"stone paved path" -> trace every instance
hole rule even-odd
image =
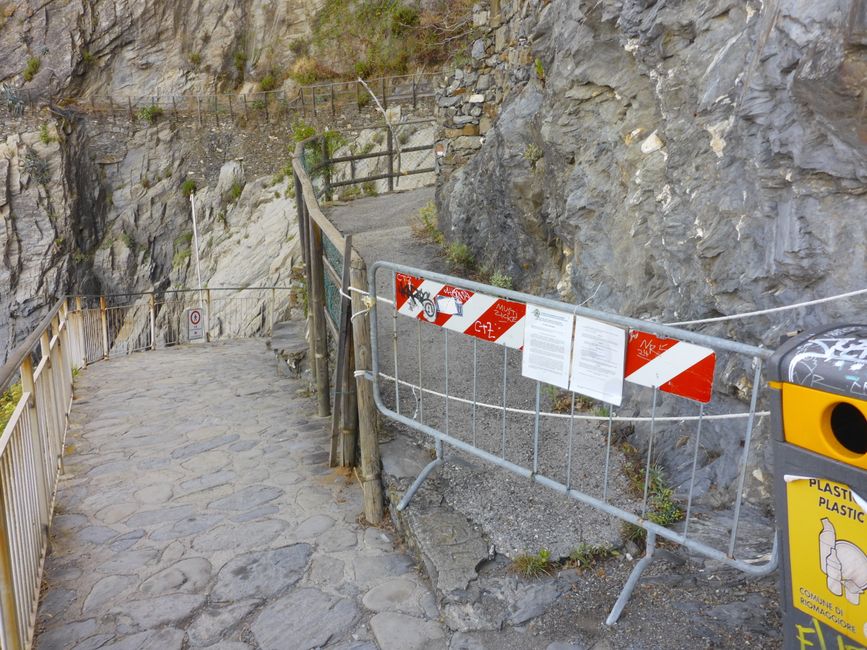
[[[412,562],[382,530],[360,526],[361,493],[356,481],[327,467],[328,420],[316,417],[314,400],[298,394],[304,386],[298,380],[276,377],[274,361],[261,339],[184,347],[129,356],[93,365],[78,376],[65,467],[59,491],[37,628],[39,649],[124,649],[302,650],[308,648],[408,650],[446,646],[435,601]]]

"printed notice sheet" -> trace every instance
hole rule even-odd
[[[572,363],[569,390],[618,406],[621,404],[623,391],[626,335],[625,330],[608,324],[576,315]]]
[[[525,321],[524,346],[522,360],[522,375],[563,388],[569,388],[569,367],[571,352],[574,315],[533,305],[528,304]]]

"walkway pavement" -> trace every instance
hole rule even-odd
[[[435,601],[407,554],[396,548],[389,533],[360,525],[361,492],[353,476],[328,469],[327,460],[328,420],[313,416],[315,405],[299,380],[275,376],[275,364],[262,339],[183,347],[134,355],[92,365],[78,376],[64,473],[59,490],[37,626],[39,649],[124,649],[299,650],[324,646],[346,650],[438,648],[446,646]]]

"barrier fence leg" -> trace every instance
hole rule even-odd
[[[610,613],[606,620],[606,625],[612,625],[617,622],[643,572],[652,561],[655,548],[655,542],[656,536],[654,532],[648,530],[646,541],[646,550],[645,555],[636,565],[633,569]]]
[[[442,456],[442,440],[436,439],[436,448],[437,458],[430,462],[421,472],[406,492],[397,507],[397,511],[402,511],[407,507],[417,491],[435,468],[443,463]]]

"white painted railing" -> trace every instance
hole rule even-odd
[[[57,303],[35,331],[13,353],[8,363],[0,369],[0,394],[20,381],[21,396],[0,437],[0,615],[2,647],[6,650],[28,647],[32,636],[57,481],[62,465],[63,450],[72,398],[73,369],[80,367],[83,359],[81,315],[68,313],[66,299]]]

